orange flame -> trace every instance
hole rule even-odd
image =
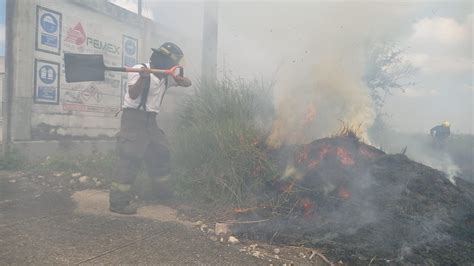
[[[338,196],[342,199],[346,200],[350,198],[351,197],[351,193],[346,189],[344,188],[346,187],[341,186],[338,191]]]
[[[318,155],[319,155],[319,160],[320,160],[324,159],[327,154],[331,151],[331,146],[327,144],[325,144],[320,147]]]
[[[319,164],[319,160],[313,159],[315,160],[310,160],[308,164],[308,169],[312,170],[312,169],[316,168]]]
[[[337,147],[336,149],[336,153],[340,161],[343,165],[354,165],[355,163],[354,161],[349,154],[345,149],[341,147]]]
[[[308,164],[308,169],[312,170],[313,169],[317,167],[320,163],[321,160],[325,158],[325,157],[331,150],[331,146],[327,145],[324,145],[320,147],[318,154],[318,158],[316,159],[310,160]]]
[[[298,205],[303,209],[304,216],[309,216],[313,214],[315,209],[316,205],[310,198],[304,197],[306,198],[303,198],[298,201]]]

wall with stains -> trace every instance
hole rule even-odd
[[[163,42],[170,39],[170,34],[163,30],[154,22],[105,1],[85,0],[25,0],[16,1],[14,31],[18,33],[13,40],[14,82],[11,118],[11,133],[13,141],[77,139],[81,140],[110,139],[116,134],[119,126],[121,103],[127,80],[127,74],[106,71],[106,82],[65,83],[63,54],[67,52],[95,54],[103,54],[106,66],[132,66],[138,63],[148,61],[152,46],[158,46]],[[166,117],[173,108],[174,97],[179,97],[179,93],[171,93],[161,119],[167,121]],[[174,36],[174,41],[179,37]]]

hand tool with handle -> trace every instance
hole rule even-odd
[[[159,74],[170,75],[174,77],[178,76],[183,77],[184,75],[184,68],[178,65],[170,69],[157,69],[147,68],[115,67],[105,66],[104,62],[103,55],[99,54],[85,54],[65,53],[64,56],[65,72],[66,82],[70,83],[74,82],[93,81],[105,81],[105,71],[124,72],[145,72]]]

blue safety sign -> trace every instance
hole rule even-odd
[[[61,47],[61,23],[62,15],[55,11],[39,6],[37,6],[37,12],[36,35],[36,50],[59,55]]]
[[[130,40],[126,40],[125,45],[125,51],[127,55],[131,55],[131,56],[135,55],[137,49],[136,48],[136,43],[134,41]]]
[[[59,79],[59,75],[60,67],[59,63],[51,62],[37,59],[35,62],[35,92],[34,97],[35,103],[55,104],[59,104],[59,86],[60,84]]]
[[[49,13],[45,13],[41,16],[40,20],[40,24],[43,30],[47,32],[48,33],[53,33],[57,32],[58,28],[58,23],[57,19],[51,14]]]
[[[138,58],[138,40],[134,38],[124,35],[123,38],[123,54],[122,63],[124,66],[131,67],[137,64]]]
[[[44,82],[46,84],[51,84],[55,82],[56,80],[56,72],[52,66],[48,65],[43,65],[39,70],[39,77],[43,83]]]

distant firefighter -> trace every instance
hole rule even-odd
[[[450,124],[448,121],[444,121],[441,125],[438,125],[432,128],[430,131],[431,136],[434,138],[434,144],[436,148],[440,148],[444,147],[444,144],[447,138],[449,137],[450,133]]]

